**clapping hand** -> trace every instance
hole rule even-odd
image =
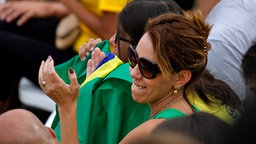
[[[65,109],[68,108],[76,106],[77,99],[79,94],[79,90],[80,86],[77,80],[77,78],[75,72],[71,67],[68,72],[68,73],[70,81],[70,85],[66,84],[59,76],[56,72],[54,66],[54,61],[51,56],[49,56],[46,61],[42,61],[40,67],[38,80],[41,88],[47,96],[51,98],[58,106],[60,108],[64,107]]]

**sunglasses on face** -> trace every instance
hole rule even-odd
[[[135,50],[136,46],[134,46],[130,45],[128,49],[128,61],[131,67],[133,68],[138,64],[139,69],[141,73],[144,77],[148,79],[152,79],[156,77],[159,72],[160,74],[160,70],[158,66],[155,62],[150,62],[152,61],[145,59],[147,58],[140,57],[142,58],[138,58],[137,52]]]

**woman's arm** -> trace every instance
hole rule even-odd
[[[63,3],[56,1],[52,2],[46,1],[11,1],[0,5],[0,20],[8,22],[11,22],[17,19],[17,25],[21,26],[22,25],[32,18],[37,18],[56,17],[61,18],[65,16],[69,13],[69,11]]]
[[[75,73],[73,69],[71,67],[68,71],[69,78],[71,83],[69,84],[71,85],[66,84],[58,75],[55,70],[54,66],[54,62],[51,56],[49,56],[46,61],[42,61],[41,66],[40,64],[39,75],[38,80],[41,88],[45,93],[45,94],[53,100],[57,104],[60,117],[61,131],[61,138],[62,144],[79,144],[77,129],[76,111],[77,105],[77,100],[79,93],[80,84],[77,82],[77,78]]]
[[[117,18],[118,13],[114,12],[107,12],[107,11],[103,13],[103,16],[99,17],[87,10],[79,1],[75,0],[59,0],[62,2],[74,13],[77,15],[80,20],[81,21],[91,30],[97,34],[100,38],[105,39],[109,39],[113,34],[116,28]]]

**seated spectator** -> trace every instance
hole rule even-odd
[[[242,60],[242,67],[245,79],[246,79],[247,89],[247,98],[243,101],[244,103],[244,107],[247,108],[251,106],[256,104],[256,42],[252,47],[251,46],[245,54]]]
[[[149,120],[143,123],[128,133],[120,143],[127,143],[139,137],[148,137],[151,131],[157,126],[168,119],[189,115],[198,111],[197,107],[190,103],[187,96],[186,89],[190,84],[193,84],[203,71],[207,61],[207,51],[211,48],[203,46],[207,43],[207,38],[211,27],[204,23],[199,11],[185,14],[185,16],[169,13],[164,14],[155,18],[150,19],[144,33],[137,46],[131,45],[128,49],[128,60],[131,66],[130,72],[133,82],[131,88],[133,101],[143,104],[148,104],[151,111],[151,115]],[[55,71],[54,65],[54,61],[50,55],[47,60],[42,62],[40,67],[38,80],[43,91],[52,99],[57,103],[60,118],[61,136],[62,141],[68,143],[79,143],[77,129],[82,127],[77,125],[76,116],[76,112],[80,85],[77,80],[76,74],[74,69],[70,68],[68,73],[71,84],[66,84],[58,75]],[[84,82],[88,82],[93,73]],[[95,72],[99,70],[98,68]]]
[[[118,46],[119,52],[117,55],[123,62],[127,62],[127,56],[122,53],[127,51],[127,48],[130,43],[138,43],[138,36],[142,34],[142,25],[138,25],[139,22],[145,21],[148,19],[144,17],[134,17],[133,15],[139,12],[146,11],[148,10],[145,4],[143,11],[140,7],[134,8],[130,5],[121,12],[119,17],[120,19],[119,24],[120,29],[118,29],[118,33],[116,36],[117,42],[115,45],[114,40],[116,38],[111,37],[110,41],[113,45]],[[209,89],[217,87],[223,88],[221,92],[226,95],[221,98],[221,93],[217,93],[216,96],[217,102],[211,98],[214,93],[211,93],[210,99],[205,104],[203,100],[196,99],[197,95],[188,96],[193,98],[192,102],[198,107],[200,111],[206,111],[211,113],[219,117],[225,121],[230,122],[237,118],[238,114],[236,110],[237,109],[236,97],[231,93],[225,87],[225,85],[220,85],[211,79],[205,77],[205,80],[211,80],[203,85],[208,84]],[[86,98],[90,98],[88,91],[89,89],[95,92],[93,94],[94,99],[97,98],[96,91],[101,89],[100,87],[95,90],[91,88],[86,87],[82,93],[80,91],[80,95],[88,95],[79,98],[78,103],[79,107],[84,110],[78,110],[79,114],[77,115],[80,117],[78,120],[81,125],[93,125],[90,121],[93,121],[99,125],[99,118],[87,120],[87,116],[90,117],[92,113],[98,113],[96,112],[92,112],[91,109],[99,111],[102,111],[99,103],[95,103],[91,105],[92,100]],[[83,83],[86,76],[86,63],[85,61],[89,59],[90,55],[85,59],[86,54],[82,49],[86,47],[81,47],[81,53],[85,53],[81,57],[84,61],[81,62],[77,56],[73,59],[67,62],[56,67],[55,68],[57,72],[63,80],[67,83],[69,83],[68,75],[67,74],[68,68],[73,67],[78,75],[78,80],[80,84]],[[59,116],[57,112],[52,128],[54,128],[59,138],[60,136],[60,129]],[[91,41],[83,46],[87,46],[87,52],[92,48],[90,47],[95,47],[95,45],[87,45],[91,42],[93,43],[93,41]],[[129,101],[120,99],[119,102],[119,107],[128,102]],[[106,43],[106,41],[102,41],[104,42],[97,46],[100,47]],[[85,117],[85,113],[84,109],[89,110]],[[115,108],[110,111],[115,111],[116,107],[112,104],[112,106]],[[104,96],[108,97],[106,92],[104,92]],[[121,73],[124,74],[125,66]],[[114,100],[108,99],[104,99],[108,101],[113,101]],[[111,91],[109,91],[109,95],[113,95]],[[210,94],[206,94],[206,98],[208,98]],[[89,127],[87,127],[88,131],[92,131]],[[121,82],[116,84],[120,87]],[[194,99],[198,100],[198,102],[194,102]],[[199,90],[198,95],[202,94]],[[123,117],[125,114],[123,111],[122,113]],[[95,126],[93,126],[93,130],[97,131],[95,130]],[[86,131],[85,128],[80,131]],[[98,38],[96,43],[100,41]],[[116,100],[120,98],[118,98],[112,98]],[[85,106],[89,106],[89,108],[85,108]],[[157,7],[156,3],[153,5]],[[83,134],[80,138],[85,136]],[[103,113],[99,113],[98,116],[100,115]],[[153,8],[151,5],[151,11]],[[114,86],[114,83],[110,84]],[[115,121],[119,121],[116,118]],[[123,89],[118,89],[121,91]],[[143,119],[141,115],[139,116]],[[114,71],[117,73],[117,70]],[[138,120],[138,117],[135,118]],[[92,108],[97,107],[99,108]],[[135,107],[132,108],[136,109]],[[113,103],[109,102],[107,103]]]
[[[1,126],[0,133],[0,143],[3,144],[59,144],[58,140],[57,140],[54,132],[51,128],[44,126],[40,120],[31,112],[27,110],[23,109],[14,109],[6,112],[0,115],[0,128]]]
[[[214,78],[209,72],[205,70],[202,74],[198,81],[195,85],[188,89],[189,96],[191,103],[196,105],[200,111],[204,111],[213,114],[231,125],[238,118],[242,109],[241,102],[238,95],[234,91],[227,83],[219,79]],[[88,42],[82,46],[79,50],[79,54],[81,59],[85,59],[89,52],[97,43],[102,40],[98,39],[97,40]],[[193,0],[189,1],[176,1],[184,10],[188,10],[188,7],[193,7]],[[67,63],[62,65],[59,69],[63,70],[65,68],[67,72],[68,67],[76,67],[76,64],[73,64],[71,60]],[[120,56],[119,57],[123,62],[127,61],[126,55]],[[66,72],[63,75],[62,71],[58,72],[62,78],[64,77],[68,78]],[[130,23],[129,28],[137,30],[140,28],[136,27],[132,27]],[[123,48],[118,50],[126,51],[126,47],[121,47]],[[124,25],[123,28],[128,29]],[[85,68],[79,68],[79,72],[80,70]],[[123,25],[127,24],[126,21]],[[112,45],[113,43],[113,37],[112,39]],[[76,58],[74,61],[77,62]]]
[[[233,127],[233,131],[232,135],[230,139],[230,143],[235,144],[254,143],[255,139],[255,136],[253,131],[256,129],[256,123],[255,125],[256,117],[256,66],[256,43],[254,43],[254,45],[250,47],[246,53],[245,54],[242,60],[242,66],[244,77],[246,81],[247,87],[247,96],[243,103],[245,110],[239,118],[234,124]]]
[[[240,99],[240,100],[244,100],[246,97],[246,85],[241,66],[242,59],[247,50],[255,43],[256,39],[255,22],[256,24],[256,12],[255,10],[256,0],[210,0],[206,2],[202,0],[195,0],[195,7],[201,10],[205,17],[205,21],[213,26],[209,36],[208,40],[211,44],[212,49],[209,53],[208,59],[208,63],[206,67],[213,76],[217,79],[223,80],[225,82],[233,89]]]
[[[150,114],[149,107],[145,104],[135,103],[131,96],[131,92],[130,88],[132,84],[132,80],[129,74],[129,64],[127,63],[127,49],[131,43],[136,45],[143,34],[145,25],[148,19],[155,17],[163,13],[171,12],[179,14],[183,14],[181,9],[173,2],[168,0],[147,0],[137,0],[128,4],[121,12],[118,18],[118,33],[111,38],[110,39],[110,43],[112,43],[115,48],[115,52],[118,57],[111,59],[100,66],[98,66],[97,70],[86,79],[86,74],[90,73],[87,68],[87,61],[89,58],[97,56],[98,51],[97,47],[93,53],[88,56],[81,61],[79,56],[77,56],[67,62],[55,67],[56,71],[67,84],[70,84],[67,70],[71,67],[75,70],[79,84],[81,84],[77,106],[77,119],[78,127],[83,127],[82,129],[78,129],[79,139],[79,143],[108,143],[110,144],[117,143],[131,130],[148,119]],[[61,125],[59,119],[59,114],[57,109],[57,114],[53,122],[52,127],[56,133],[59,140],[60,138],[60,131]],[[96,46],[106,53],[110,51],[110,46],[109,42],[105,40]],[[101,135],[99,139],[98,132],[101,131]],[[140,16],[136,14],[140,12]]]
[[[102,1],[98,0],[90,1],[82,0],[81,2],[76,0],[48,1],[37,1],[24,0],[20,1],[9,1],[3,4],[0,4],[0,47],[2,48],[1,57],[2,65],[6,70],[1,72],[1,74],[9,78],[1,85],[2,93],[0,100],[0,113],[12,108],[19,107],[18,100],[18,85],[21,77],[26,77],[38,86],[37,80],[38,72],[41,60],[46,58],[50,54],[55,60],[55,64],[59,64],[64,62],[76,55],[80,46],[91,38],[95,38],[99,37],[105,39],[111,37],[115,31],[117,20],[117,15],[126,4],[127,0],[123,0],[119,1],[113,0]],[[79,20],[79,24],[82,31],[71,45],[65,49],[60,49],[55,45],[56,31],[60,20],[71,13],[75,14]],[[13,59],[7,63],[5,59],[6,55]]]
[[[240,114],[243,110],[243,106],[239,98],[236,94],[228,84],[221,80],[216,79],[213,75],[210,74],[208,70],[204,70],[201,75],[197,82],[190,86],[188,90],[189,96],[191,103],[197,106],[199,110],[199,111],[211,113],[229,124],[231,124],[239,118]],[[196,96],[201,94],[201,97]]]
[[[251,106],[246,108],[244,113],[242,113],[241,117],[234,123],[233,128],[232,135],[231,135],[229,144],[240,144],[251,143],[255,143],[255,135],[253,131],[256,129],[256,123],[255,125],[256,117],[256,106],[254,102],[254,105],[249,105]]]

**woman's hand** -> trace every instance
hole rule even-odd
[[[54,62],[51,56],[49,56],[46,61],[42,61],[41,66],[40,64],[39,75],[38,80],[41,88],[45,93],[45,94],[53,100],[57,104],[59,108],[69,109],[71,106],[72,108],[76,107],[77,97],[78,99],[80,85],[79,84],[77,80],[76,74],[72,68],[69,69],[68,73],[70,81],[70,85],[66,84],[58,75],[55,70],[54,66]]]
[[[103,40],[99,38],[95,39],[91,38],[88,42],[86,42],[79,48],[79,52],[78,53],[80,57],[81,60],[83,60],[95,49],[96,45],[102,41]]]
[[[93,74],[93,72],[98,65],[103,59],[105,57],[105,53],[100,50],[100,49],[96,47],[92,53],[92,55],[91,59],[88,60],[87,65],[87,78],[92,72]]]
[[[48,56],[47,60],[42,62],[40,66],[38,79],[40,86],[45,93],[49,97],[54,101],[55,101],[58,106],[59,116],[60,116],[61,130],[61,139],[63,140],[62,144],[77,144],[79,143],[78,138],[76,113],[77,103],[77,99],[79,94],[79,90],[80,86],[77,80],[76,74],[72,68],[68,69],[68,73],[70,81],[70,85],[66,84],[58,75],[55,70],[54,66],[54,62],[51,56]]]
[[[7,22],[11,22],[15,20],[17,20],[17,25],[20,26],[22,25],[32,18],[40,18],[53,17],[53,16],[57,17],[61,17],[65,16],[69,12],[65,6],[60,2],[56,2],[38,1],[11,1],[0,5],[0,20]]]

